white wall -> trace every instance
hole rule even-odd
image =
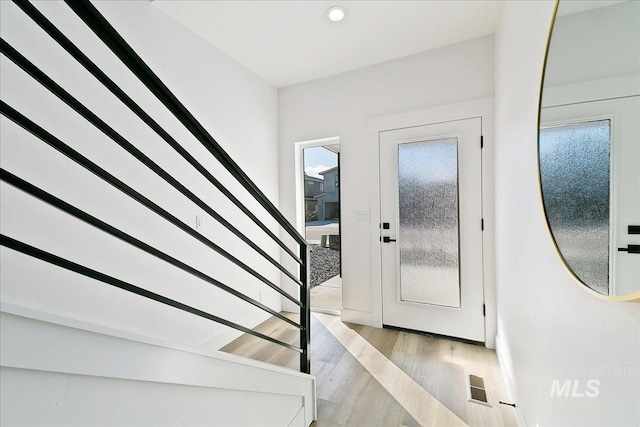
[[[640,29],[638,25],[640,6],[636,1],[626,1],[609,6],[596,8],[582,12],[559,16],[554,26],[552,46],[549,52],[548,67],[545,74],[545,86],[556,86],[617,77],[638,73],[640,66]],[[559,14],[572,4],[560,3]]]
[[[277,138],[277,94],[275,89],[154,7],[149,1],[96,2],[96,6],[274,203],[278,203]],[[1,157],[2,167],[231,286],[280,310],[280,295],[189,236],[52,149],[3,117],[1,124]],[[270,315],[229,295],[10,187],[2,183],[2,233],[206,311],[252,327]],[[2,248],[2,300],[51,311],[120,329],[185,344],[217,349],[239,334],[235,331],[63,270]],[[13,3],[2,1],[2,37],[139,148],[276,258],[280,257],[276,245],[205,180],[20,11]],[[30,78],[3,56],[1,82],[3,100],[194,228],[196,216],[202,211]],[[43,1],[34,4],[206,167],[261,218],[267,216],[208,153],[90,31],[63,2]],[[206,214],[202,233],[279,285],[280,272]],[[273,221],[266,222],[278,234]]]
[[[111,425],[127,426],[200,425],[223,426],[308,426],[315,417],[315,378],[289,369],[223,353],[180,346],[80,322],[76,320],[29,310],[3,303],[0,324],[3,345],[0,349],[2,361],[1,374],[0,424],[5,425],[41,426],[46,425],[76,426]]]
[[[537,110],[544,51],[554,2],[508,2],[496,38],[496,227],[498,307],[498,352],[502,366],[509,374],[528,425],[640,425],[640,380],[638,373],[640,354],[640,309],[638,303],[611,303],[591,296],[577,285],[556,255],[543,215],[537,169]],[[600,381],[598,397],[549,397],[553,381],[578,380],[577,394],[582,393],[589,379]]]
[[[373,237],[369,223],[356,220],[356,212],[370,212],[371,171],[378,166],[370,163],[371,151],[379,149],[368,141],[367,118],[399,113],[486,97],[493,95],[493,36],[487,36],[450,46],[279,90],[279,124],[280,204],[282,212],[295,223],[295,202],[294,144],[298,142],[336,136],[341,138],[341,221],[343,268],[343,319],[371,324],[373,301],[371,282],[371,255]]]

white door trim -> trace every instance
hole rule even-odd
[[[496,306],[495,271],[494,249],[495,245],[494,204],[494,97],[489,97],[470,101],[397,114],[370,118],[367,124],[369,149],[370,178],[371,246],[372,326],[382,328],[382,282],[381,271],[382,263],[379,225],[381,220],[380,215],[379,154],[379,133],[385,131],[479,117],[482,123],[482,132],[484,139],[484,148],[482,157],[483,199],[482,205],[484,222],[483,246],[484,298],[486,308],[485,327],[485,347],[495,348],[496,322],[497,315]]]

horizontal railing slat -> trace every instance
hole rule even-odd
[[[76,151],[4,102],[0,100],[0,112],[8,118],[29,132],[74,161],[149,209],[210,248],[222,255],[228,254],[228,259],[233,260],[235,264],[299,306],[301,306],[300,302],[263,276],[204,236],[196,231],[179,219],[117,178],[93,162]]]
[[[305,240],[296,229],[270,201],[237,164],[176,97],[91,3],[87,0],[64,0],[67,4],[85,23],[139,79],[173,114],[236,179],[295,240],[302,245],[307,245]]]
[[[300,258],[248,209],[199,162],[186,150],[111,79],[41,13],[26,0],[12,0],[19,7],[77,61],[158,135],[166,142],[183,158],[199,172],[221,192],[297,262],[301,263]],[[243,238],[242,240],[267,259],[289,277],[300,285],[302,284],[295,276],[270,257],[249,239]],[[223,219],[213,216],[231,230],[229,223]]]
[[[238,324],[219,317],[134,285],[66,259],[19,241],[3,234],[0,234],[0,245],[63,268],[108,284],[121,289],[167,305],[178,309],[221,324],[282,346],[298,352],[303,352],[300,348],[268,336]]]
[[[85,106],[45,74],[4,40],[0,38],[0,51],[26,72],[97,128],[165,181],[224,226],[237,237],[255,250],[273,265],[285,273],[297,283],[301,285],[300,281],[264,251],[206,203],[157,164],[92,112]]]
[[[208,275],[155,248],[103,221],[72,205],[41,189],[4,169],[0,168],[0,180],[5,182],[36,198],[49,204],[68,214],[89,224],[104,232],[113,236],[164,261],[209,283],[240,299],[261,309],[301,330],[300,325],[276,311],[228,286]]]
[[[68,92],[54,81],[4,40],[0,37],[0,51],[8,58],[94,126],[125,150],[201,208],[218,220],[227,223],[221,216],[153,161],[92,112]],[[217,245],[211,248],[240,267],[243,263],[243,268],[255,277],[266,283],[266,279],[254,270],[250,268],[228,252]],[[229,224],[235,235],[253,244],[249,239]],[[274,264],[279,265],[276,261],[272,260]],[[267,258],[271,259],[266,253]]]

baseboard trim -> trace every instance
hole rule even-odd
[[[519,397],[512,372],[512,366],[510,354],[508,348],[497,334],[495,337],[496,348],[496,352],[500,368],[507,390],[507,392],[510,398],[516,405],[514,412],[517,425],[521,427],[525,427],[529,425],[526,421],[521,401]]]
[[[317,313],[333,315],[337,316],[341,316],[341,310],[337,310],[327,309],[319,307],[311,307],[310,309],[312,313]]]
[[[364,312],[355,310],[351,310],[343,308],[341,312],[341,318],[343,322],[353,323],[368,326],[374,326],[373,321],[373,317],[372,313],[368,312]]]

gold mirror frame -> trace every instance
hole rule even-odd
[[[545,49],[538,101],[537,132],[537,148],[536,152],[537,158],[537,170],[539,194],[539,198],[544,215],[546,226],[546,230],[553,244],[555,252],[574,281],[580,288],[589,294],[603,300],[621,302],[640,301],[640,291],[626,295],[620,296],[610,296],[601,294],[593,290],[578,277],[568,263],[560,250],[556,240],[553,234],[543,197],[540,156],[540,135],[542,108],[542,101],[547,63],[554,28],[561,0],[555,0],[554,8],[552,14]]]

